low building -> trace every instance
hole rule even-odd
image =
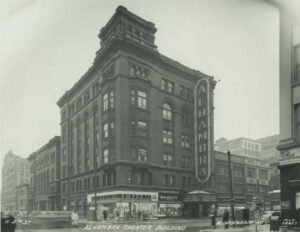
[[[60,201],[60,136],[55,136],[45,145],[37,151],[31,154],[28,158],[30,165],[30,193],[29,200],[30,210],[36,211],[51,210],[61,210]]]
[[[258,199],[266,204],[263,207],[268,208],[268,202],[269,200],[268,193],[270,178],[270,164],[267,162],[257,158],[253,157],[246,157],[241,155],[231,154],[232,175],[233,191],[235,202],[236,207],[248,207],[248,208],[252,206],[253,199]],[[214,160],[214,168],[215,184],[218,197],[218,205],[222,207],[230,207],[230,186],[228,157],[227,153],[219,152],[215,151]]]

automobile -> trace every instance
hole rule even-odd
[[[261,220],[262,224],[270,224],[270,217],[273,216],[280,216],[280,212],[278,211],[265,211],[263,215],[261,216]]]
[[[3,212],[1,212],[1,231],[4,232],[14,232],[16,229],[16,219],[14,215],[5,213]]]

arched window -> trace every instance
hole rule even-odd
[[[164,103],[163,106],[163,119],[170,120],[172,120],[172,110],[170,105],[166,103]]]

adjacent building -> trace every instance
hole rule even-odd
[[[2,171],[2,195],[1,193],[2,200],[2,211],[15,211],[22,210],[24,205],[19,205],[18,196],[18,187],[24,185],[29,184],[29,164],[27,159],[21,157],[16,155],[11,151],[10,151],[5,155],[4,159]]]
[[[226,152],[230,149],[231,153],[245,156],[249,156],[258,157],[260,158],[262,150],[262,146],[261,143],[257,142],[257,141],[242,137],[237,139],[227,140],[227,139],[223,137],[215,141],[215,150],[218,151],[222,152]]]
[[[60,210],[61,210],[60,193],[60,136],[55,136],[45,145],[35,152],[29,155],[28,160],[30,164],[30,176],[29,199],[29,209],[32,211]],[[25,191],[24,189],[20,189],[20,191]]]
[[[257,142],[261,144],[261,158],[268,160],[278,160],[281,158],[280,153],[277,149],[277,147],[279,143],[279,135],[272,135],[274,136],[270,136],[255,140]]]
[[[280,13],[280,140],[278,149],[281,153],[282,159],[279,164],[280,172],[281,196],[281,211],[285,219],[286,218],[297,218],[297,214],[296,210],[300,208],[300,84],[300,40],[294,35],[297,35],[295,25],[300,22],[295,20],[295,16],[298,14],[293,15],[281,8]]]
[[[97,53],[92,67],[57,102],[61,110],[61,205],[63,209],[71,210],[76,209],[85,215],[96,206],[97,216],[101,218],[103,210],[112,215],[118,210],[120,217],[136,217],[142,211],[149,217],[158,217],[157,212],[163,213],[172,211],[174,215],[181,214],[183,208],[190,210],[192,206],[200,215],[207,198],[182,206],[182,195],[192,190],[207,190],[213,193],[213,178],[201,185],[195,177],[195,149],[201,154],[213,150],[213,110],[213,90],[216,83],[212,77],[187,67],[159,53],[155,44],[155,25],[137,16],[120,6],[112,17],[100,31],[101,48]],[[200,80],[204,80],[197,93],[197,112],[194,111],[194,87]],[[199,168],[200,179],[208,173],[207,169]],[[205,164],[208,160],[201,157],[196,164]],[[197,136],[197,148],[194,147],[194,137]],[[200,121],[205,118],[206,122]]]
[[[235,202],[235,207],[252,207],[253,199],[258,199],[266,204],[264,206],[267,210],[269,206],[268,203],[268,192],[270,180],[270,164],[263,160],[253,157],[244,157],[246,156],[231,154],[232,175],[233,191]],[[220,207],[230,207],[230,191],[229,168],[228,157],[227,153],[219,152],[215,151],[214,156],[214,168],[215,182],[218,199],[217,202]]]

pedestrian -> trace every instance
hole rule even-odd
[[[141,221],[142,218],[142,214],[141,211],[138,211],[138,217]]]
[[[72,226],[78,228],[79,216],[77,212],[75,211],[73,211],[71,216],[72,222]]]
[[[103,212],[103,216],[104,220],[107,220],[107,214],[105,210]]]
[[[216,217],[217,215],[216,208],[213,208],[212,211],[213,212],[209,215],[211,219],[211,223],[214,230],[216,227]]]
[[[225,226],[225,229],[228,229],[229,227],[229,211],[226,209],[223,215],[222,223],[223,222]]]

